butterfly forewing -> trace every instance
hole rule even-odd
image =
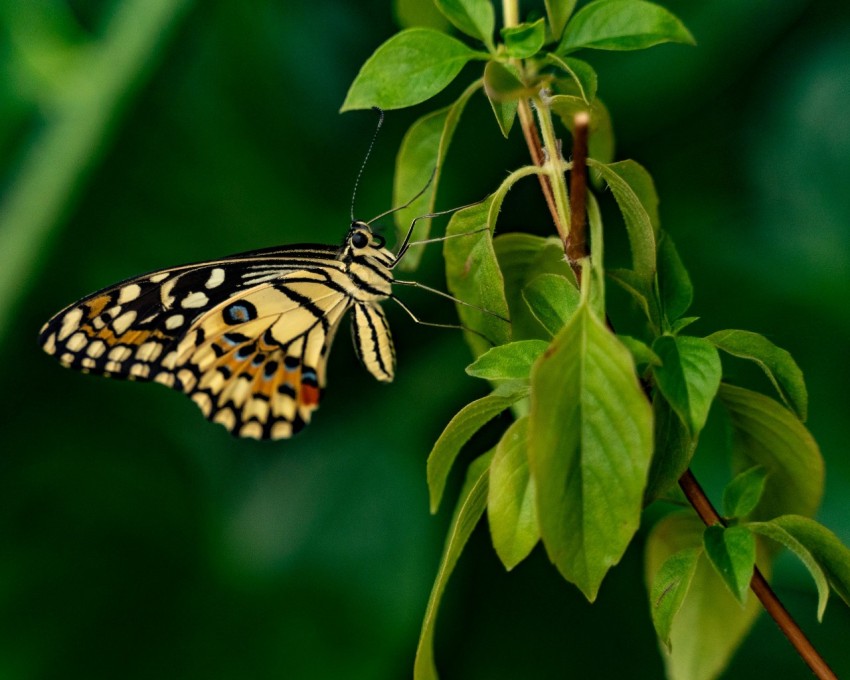
[[[342,248],[314,245],[265,249],[214,261],[158,271],[101,290],[68,307],[46,323],[40,333],[41,345],[64,365],[89,372],[139,380],[153,380],[187,393],[210,420],[220,423],[235,435],[258,438],[285,439],[304,427],[319,404],[330,344],[345,312],[353,305],[374,329],[367,339],[356,320],[354,330],[359,352],[370,372],[381,380],[391,380],[394,362],[388,326],[376,301],[388,296],[392,255],[379,244],[359,247],[355,257],[350,244],[354,225]],[[371,236],[367,226],[358,223],[357,230]]]

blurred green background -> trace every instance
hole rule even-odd
[[[343,331],[331,356],[328,392],[310,427],[292,442],[235,441],[220,427],[206,424],[190,400],[164,388],[97,379],[63,370],[36,347],[36,331],[48,317],[83,294],[142,271],[280,243],[339,241],[347,228],[351,188],[376,120],[370,112],[337,115],[347,87],[370,52],[397,29],[389,2],[333,0],[0,0],[0,336],[2,451],[0,458],[0,679],[85,678],[407,678],[450,511],[429,517],[423,464],[431,445],[451,415],[485,388],[462,372],[469,355],[458,332],[416,327],[398,308],[388,307],[399,356],[398,378],[389,386],[376,383],[358,364]],[[621,158],[635,157],[653,173],[660,194],[662,222],[672,233],[696,283],[697,333],[736,327],[761,332],[794,354],[807,376],[811,403],[809,424],[827,460],[827,492],[820,519],[850,544],[848,425],[850,244],[850,8],[828,0],[667,0],[697,37],[698,49],[667,45],[636,54],[586,54],[601,74],[600,94],[612,112]],[[445,678],[488,679],[591,677],[658,678],[662,673],[642,584],[643,530],[592,606],[557,576],[540,549],[508,576],[496,559],[483,525],[473,537],[447,592],[438,628],[437,657]],[[438,208],[478,200],[527,157],[519,134],[504,142],[482,97],[470,103],[449,156]],[[773,583],[839,675],[850,672],[850,612],[836,597],[817,625],[815,591],[801,566],[781,558]],[[358,194],[357,215],[367,219],[389,207],[394,154],[408,125],[418,116],[451,98],[452,91],[413,110],[390,112]],[[762,616],[724,677],[811,677],[770,620]],[[727,476],[724,423],[717,413],[694,466],[715,499]],[[511,194],[499,229],[547,232],[550,226],[532,182]],[[426,319],[450,321],[451,303],[412,292],[405,298]],[[442,287],[439,251],[433,248],[416,278]],[[758,377],[741,370],[741,380],[764,388]]]

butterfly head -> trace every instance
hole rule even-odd
[[[369,224],[361,221],[353,221],[345,240],[344,249],[346,255],[356,258],[370,258],[385,266],[391,263],[395,257],[385,246],[385,238],[381,235],[373,232]]]

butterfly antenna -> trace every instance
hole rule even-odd
[[[351,222],[355,222],[355,201],[360,181],[367,163],[369,159],[376,140],[384,120],[384,111],[378,107],[372,107],[372,110],[379,114],[379,119],[375,130],[365,156],[356,177],[352,194],[350,212]]]
[[[437,168],[435,165],[426,183],[413,197],[403,204],[388,210],[367,221],[366,224],[370,225],[377,220],[389,215],[407,208],[422,196],[423,196],[433,182],[437,172]]]

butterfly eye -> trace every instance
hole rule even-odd
[[[356,248],[363,248],[367,246],[369,242],[369,237],[365,233],[361,231],[357,231],[352,235],[351,240],[352,245]]]

